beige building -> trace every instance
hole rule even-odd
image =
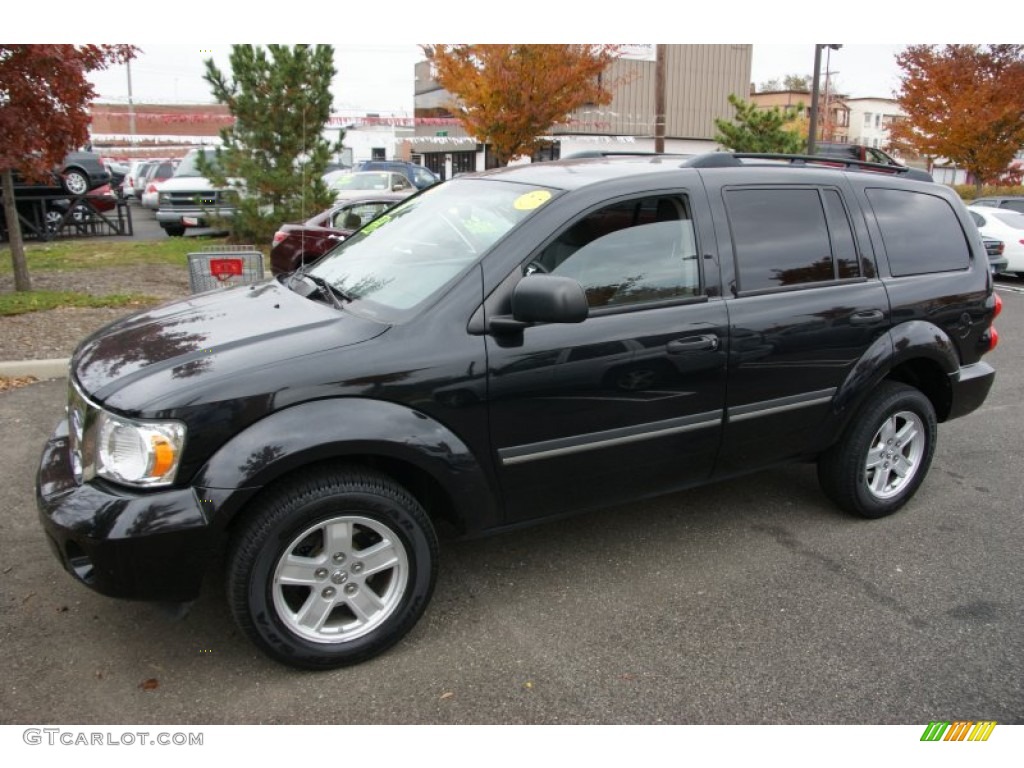
[[[732,119],[734,112],[727,99],[730,94],[745,94],[750,86],[752,45],[678,45],[666,45],[666,151],[689,154],[716,150],[714,119]],[[655,64],[652,46],[633,46],[630,54],[614,61],[602,77],[616,83],[611,104],[584,107],[574,112],[565,123],[551,127],[551,146],[533,159],[553,159],[580,151],[591,150],[654,151]],[[457,173],[480,170],[493,165],[483,146],[475,137],[469,137],[447,109],[452,97],[432,79],[429,61],[416,64],[415,96],[415,136],[409,140],[409,156],[447,178]]]
[[[818,140],[845,143],[850,141],[850,111],[845,97],[840,94],[829,94],[823,90],[819,95],[819,107]],[[805,116],[809,116],[812,96],[810,91],[799,90],[753,92],[753,87],[749,100],[759,107],[767,109],[778,107],[783,109],[803,106]]]

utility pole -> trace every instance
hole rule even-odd
[[[655,82],[655,152],[660,153],[665,152],[666,95],[665,72],[666,44],[656,44]]]
[[[809,131],[807,145],[808,154],[814,154],[816,141],[818,116],[818,105],[821,69],[821,51],[826,48],[834,50],[838,50],[843,46],[839,44],[815,44],[815,52],[811,107],[809,119]]]
[[[131,74],[130,59],[126,62],[127,72],[128,96],[129,128],[129,132],[133,139],[136,134],[136,126],[133,99]]]

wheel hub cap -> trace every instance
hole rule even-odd
[[[893,414],[880,425],[869,447],[864,467],[864,481],[870,493],[878,499],[890,499],[902,492],[916,475],[925,451],[925,430],[923,422],[915,412],[902,411]]]
[[[409,557],[404,544],[391,528],[377,520],[359,515],[342,515],[323,520],[304,529],[283,549],[274,568],[271,587],[274,607],[278,617],[290,631],[308,640],[321,643],[348,642],[369,633],[387,619],[401,604],[409,584]],[[351,561],[349,569],[338,566]]]

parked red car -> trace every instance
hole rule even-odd
[[[291,272],[303,265],[313,263],[353,232],[408,196],[403,193],[381,192],[344,201],[324,211],[303,223],[287,223],[282,225],[274,235],[270,258],[272,275],[282,274]]]

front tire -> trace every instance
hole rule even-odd
[[[868,518],[878,518],[894,513],[912,497],[924,480],[933,457],[937,436],[937,421],[931,401],[917,389],[901,383],[886,381],[881,383],[850,423],[839,442],[823,454],[818,461],[818,479],[825,494],[843,510]]]
[[[88,176],[83,171],[76,169],[70,169],[62,176],[62,183],[66,191],[70,194],[77,196],[83,195],[88,192],[90,188]]]
[[[236,622],[261,650],[286,665],[310,669],[328,669],[362,662],[386,650],[411,630],[429,603],[436,577],[439,544],[433,526],[419,503],[391,478],[367,469],[306,471],[264,497],[235,538],[229,562],[228,595]]]

